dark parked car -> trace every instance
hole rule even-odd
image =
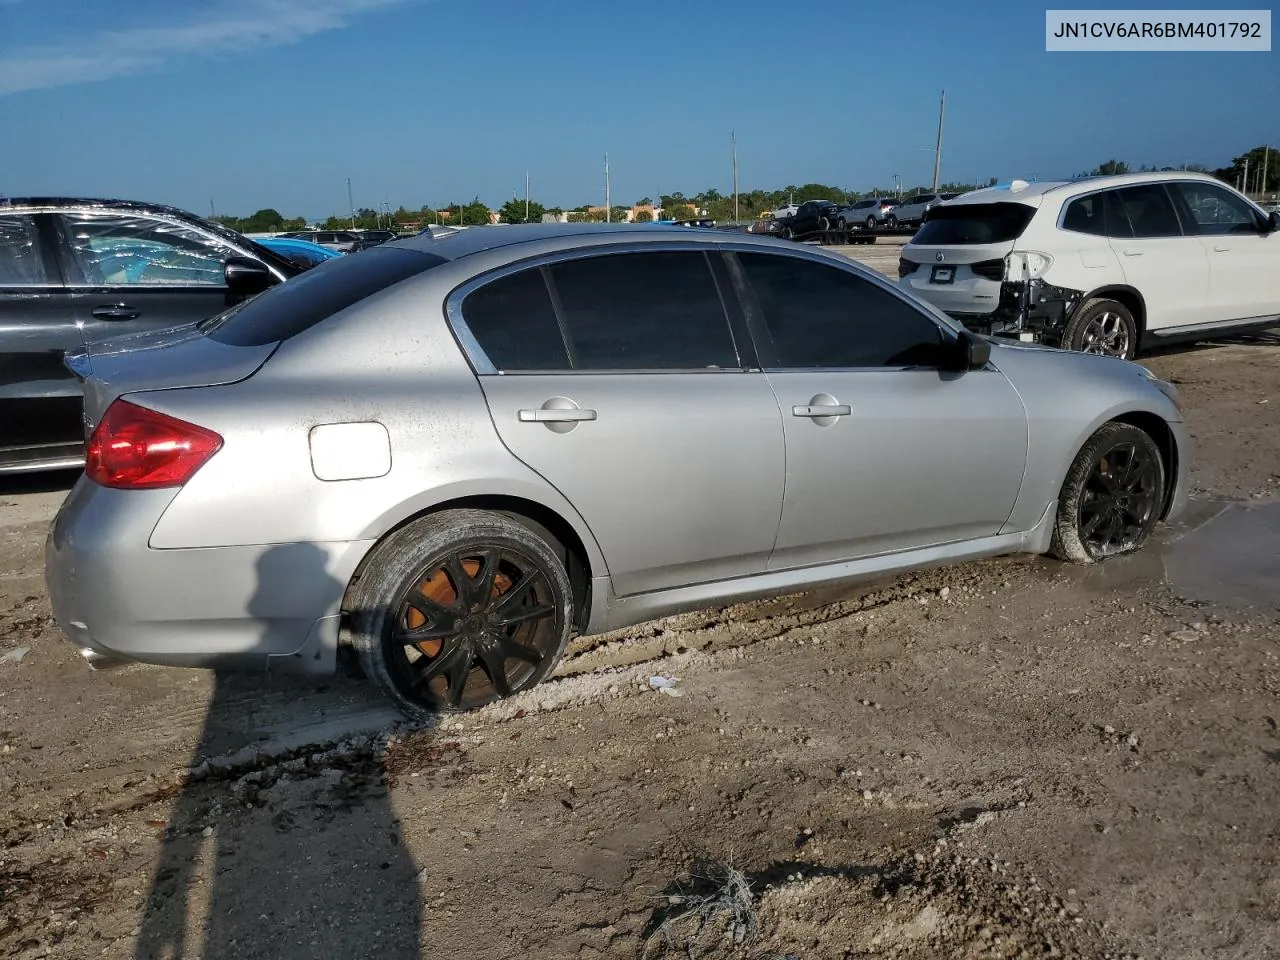
[[[772,234],[789,239],[828,229],[835,225],[838,207],[834,202],[823,200],[813,200],[802,203],[794,215],[755,222],[748,228],[748,232]]]
[[[375,246],[380,244],[398,239],[398,235],[393,231],[385,229],[368,229],[355,231],[360,240],[367,246]]]
[[[90,349],[107,339],[192,323],[217,314],[246,297],[303,271],[301,266],[220,225],[171,207],[122,201],[41,198],[0,201],[0,473],[79,466],[83,459],[82,386],[62,362],[66,351]]]

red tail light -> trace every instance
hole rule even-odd
[[[222,437],[212,431],[118,398],[111,404],[93,432],[88,442],[85,471],[89,479],[104,486],[123,489],[147,489],[182,486],[222,447]]]

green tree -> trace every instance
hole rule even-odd
[[[1280,151],[1266,146],[1258,146],[1235,158],[1229,166],[1214,171],[1214,175],[1230,185],[1239,187],[1243,192],[1251,194],[1260,192],[1266,194],[1280,190]],[[1248,183],[1245,182],[1246,164]]]
[[[647,195],[636,202],[636,206],[649,206],[653,204],[651,200]]]
[[[1094,169],[1093,175],[1116,175],[1129,173],[1130,169],[1127,163],[1113,159],[1109,159]]]
[[[548,210],[541,204],[530,200],[528,204],[528,215],[526,220],[526,205],[524,199],[512,199],[505,203],[499,211],[503,222],[515,224],[524,222],[535,223],[541,222],[542,216]]]
[[[651,222],[653,219],[653,215],[648,209],[642,209],[637,211],[634,218],[634,222],[640,223],[643,222]]]

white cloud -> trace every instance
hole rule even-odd
[[[293,43],[318,33],[343,28],[355,15],[399,3],[404,0],[238,0],[228,3],[206,5],[214,9],[202,18],[168,25],[138,27],[104,32],[67,45],[9,49],[0,64],[0,95],[88,82],[164,69],[177,61],[243,52],[250,49],[272,47]],[[1,4],[17,0],[0,0]]]

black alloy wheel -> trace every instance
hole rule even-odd
[[[365,669],[409,716],[421,717],[441,712],[470,710],[535,686],[555,668],[567,642],[571,627],[572,590],[558,553],[532,530],[504,515],[459,509],[429,516],[403,527],[385,541],[359,581],[351,605],[352,639]]]
[[[1132,424],[1112,422],[1099,429],[1077,456],[1063,486],[1051,552],[1062,559],[1084,564],[1135,551],[1146,542],[1159,518],[1166,491],[1165,468],[1161,452],[1151,436]]]

